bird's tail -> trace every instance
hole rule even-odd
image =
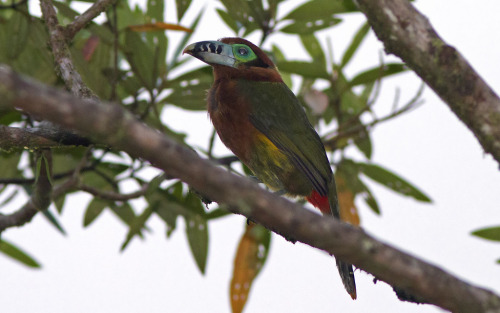
[[[314,190],[310,196],[306,197],[306,200],[316,207],[325,215],[330,215],[335,218],[340,219],[340,212],[337,197],[335,182],[333,182],[333,186],[330,187],[331,190],[329,196],[322,196]],[[353,300],[357,297],[355,281],[353,269],[352,265],[344,262],[340,259],[336,259],[337,267],[343,284],[346,290],[349,294]]]

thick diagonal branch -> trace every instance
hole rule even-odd
[[[220,203],[228,205],[232,212],[244,215],[253,220],[278,233],[326,251],[374,275],[378,278],[417,296],[423,300],[454,312],[472,313],[479,312],[500,313],[500,297],[487,290],[473,286],[432,265],[381,242],[368,235],[362,230],[326,217],[322,217],[297,205],[264,190],[249,179],[241,178],[215,166],[211,162],[199,158],[196,154],[155,130],[151,129],[136,119],[121,107],[115,104],[79,99],[67,93],[29,80],[19,76],[6,67],[0,67],[0,104],[22,109],[32,114],[45,118],[66,128],[76,130],[98,142],[102,142],[137,157],[147,160],[170,176],[179,178],[203,194]]]
[[[500,164],[500,100],[498,96],[475,71],[472,67],[457,50],[441,39],[426,17],[416,10],[408,0],[357,0],[359,8],[366,16],[370,24],[378,37],[384,44],[387,52],[397,55],[429,85],[448,105],[453,112],[465,123],[474,134],[486,152],[491,154]]]

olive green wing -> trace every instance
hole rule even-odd
[[[306,176],[320,195],[325,196],[330,194],[330,183],[333,179],[330,165],[323,145],[320,138],[308,120],[303,108],[294,94],[284,83],[268,82],[242,81],[239,86],[244,97],[251,105],[250,120],[253,125],[290,158],[293,162]]]

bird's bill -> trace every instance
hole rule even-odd
[[[186,53],[192,56],[197,58],[206,63],[212,65],[217,64],[231,67],[235,67],[236,61],[233,52],[232,46],[218,41],[201,41],[189,45],[183,50],[183,54]]]

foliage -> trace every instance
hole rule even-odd
[[[432,201],[421,190],[391,171],[371,162],[373,146],[370,135],[374,126],[408,111],[417,105],[419,96],[382,119],[372,114],[380,84],[385,77],[405,72],[407,68],[401,63],[376,64],[349,79],[345,72],[371,28],[366,24],[361,25],[340,60],[334,60],[329,49],[322,44],[316,35],[320,31],[327,31],[342,22],[343,14],[359,14],[351,0],[312,0],[301,5],[282,18],[278,18],[281,0],[253,1],[222,0],[223,8],[217,10],[219,17],[236,35],[245,36],[258,31],[261,35],[260,46],[271,41],[274,34],[281,33],[299,37],[312,61],[288,60],[278,42],[273,42],[270,54],[277,64],[286,82],[292,84],[291,75],[300,77],[300,86],[294,86],[313,124],[334,125],[336,130],[323,135],[325,146],[331,152],[337,175],[341,181],[340,198],[353,212],[353,221],[359,221],[355,200],[361,198],[378,215],[382,208],[364,180],[368,178],[397,193],[424,202]],[[203,8],[192,21],[186,22],[183,18],[187,10],[200,10],[191,6],[190,0],[176,0],[177,23],[164,21],[163,1],[149,0],[144,8],[120,1],[108,8],[103,22],[94,22],[77,32],[70,46],[71,58],[83,80],[99,98],[120,103],[142,121],[186,145],[186,134],[177,133],[161,120],[161,112],[170,105],[189,111],[205,110],[205,96],[212,83],[211,69],[204,67],[189,71],[183,70],[184,59],[179,58],[203,14]],[[201,197],[182,183],[160,173],[155,178],[143,179],[143,173],[151,170],[151,165],[105,147],[68,147],[52,149],[52,172],[48,175],[53,186],[60,186],[77,176],[79,184],[53,198],[54,207],[44,212],[45,216],[58,231],[65,233],[57,217],[64,211],[67,194],[84,191],[93,195],[87,206],[83,222],[84,228],[96,222],[104,211],[110,211],[129,228],[121,247],[125,249],[135,237],[143,238],[151,216],[158,216],[165,224],[167,237],[177,230],[177,217],[185,219],[185,231],[196,266],[205,273],[209,240],[209,225],[212,220],[226,216],[228,211],[215,205],[206,211]],[[0,10],[0,63],[6,63],[19,72],[49,84],[63,86],[53,66],[53,55],[48,47],[49,35],[42,19],[31,15],[25,3],[7,10]],[[1,151],[0,178],[2,208],[11,204],[15,198],[32,194],[32,183],[38,178],[41,159],[35,161],[34,152],[20,148],[14,151]],[[246,299],[251,284],[264,264],[269,250],[270,234],[259,226],[247,226],[235,259],[246,261],[236,262],[231,290],[235,294],[239,286],[247,284]],[[14,111],[0,111],[0,125],[29,128],[39,125],[33,118]],[[11,243],[0,241],[0,252],[31,267],[39,267],[38,263]],[[71,0],[54,2],[61,24],[70,24],[79,13]],[[170,39],[170,31],[183,31],[182,39],[174,45]],[[139,186],[138,193],[124,194],[122,190],[127,183]],[[148,204],[140,211],[130,200],[142,197]],[[204,148],[191,148],[212,158],[211,142]],[[354,146],[362,155],[361,160],[354,160],[349,151]],[[231,303],[237,312],[243,309],[244,303]],[[229,169],[236,172],[234,162],[227,162]]]

